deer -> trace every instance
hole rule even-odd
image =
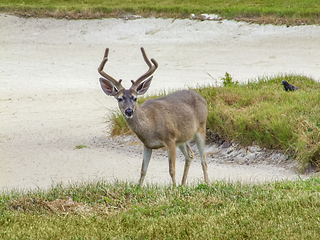
[[[194,154],[188,143],[190,140],[194,139],[199,150],[205,183],[209,182],[207,170],[207,164],[204,150],[205,146],[206,134],[207,104],[204,98],[194,91],[188,90],[180,90],[159,98],[145,101],[140,107],[137,103],[137,97],[146,93],[149,88],[155,71],[159,67],[155,59],[149,60],[143,47],[141,47],[142,56],[149,69],[135,81],[131,80],[132,85],[129,89],[125,89],[121,83],[123,79],[117,80],[109,75],[103,70],[108,59],[109,48],[106,48],[104,56],[98,70],[102,78],[99,79],[101,87],[106,95],[114,97],[118,102],[118,106],[128,125],[144,145],[143,158],[139,183],[140,187],[143,184],[151,157],[153,149],[166,148],[168,153],[169,169],[169,173],[171,177],[173,186],[176,186],[175,172],[176,156],[176,147],[178,147],[185,157],[185,165],[181,185],[185,185],[191,162],[194,156]]]

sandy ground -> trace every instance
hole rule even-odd
[[[112,180],[117,179],[138,182],[142,156],[141,145],[119,142],[108,138],[106,118],[111,111],[117,108],[115,99],[105,95],[99,87],[97,69],[106,47],[110,48],[109,61],[106,68],[110,75],[124,80],[124,86],[130,86],[130,80],[135,79],[147,70],[139,49],[142,45],[146,49],[148,56],[157,59],[159,66],[149,92],[158,92],[164,89],[181,89],[190,86],[216,83],[209,75],[216,79],[221,79],[227,71],[234,79],[244,82],[248,79],[266,75],[270,76],[281,73],[293,73],[311,76],[319,81],[320,75],[320,26],[307,26],[291,27],[267,25],[263,26],[231,21],[209,21],[158,19],[139,19],[126,21],[122,19],[84,20],[70,21],[66,20],[23,18],[0,14],[0,170],[0,189],[49,187],[53,183],[103,179]],[[297,175],[294,171],[271,165],[238,165],[218,163],[208,157],[210,181],[221,180],[252,182],[286,178],[296,179]],[[154,183],[170,183],[167,159],[160,151],[153,156],[145,182]],[[190,169],[189,182],[202,180],[201,166],[197,158]],[[181,179],[183,168],[183,160],[181,156],[177,161],[177,181]],[[86,145],[87,148],[75,149],[76,145]]]

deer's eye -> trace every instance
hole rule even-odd
[[[133,101],[136,102],[137,100],[136,96],[135,98],[134,96]]]
[[[121,98],[116,99],[119,101],[117,102],[121,102],[125,99]]]

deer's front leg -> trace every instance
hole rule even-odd
[[[168,145],[168,151],[169,167],[169,173],[172,179],[173,185],[174,186],[176,186],[175,173],[176,154],[176,146],[174,142],[173,143]]]
[[[152,149],[150,149],[145,146],[144,145],[143,160],[141,170],[141,176],[139,181],[139,185],[142,185],[147,172],[148,167],[150,160],[152,152]]]

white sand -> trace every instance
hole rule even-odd
[[[103,93],[99,86],[97,70],[106,47],[110,47],[109,60],[106,66],[106,71],[115,78],[122,78],[126,87],[130,86],[130,80],[139,77],[147,68],[141,56],[139,47],[144,46],[148,56],[156,59],[159,65],[149,92],[158,92],[164,89],[179,89],[191,86],[215,83],[208,74],[219,81],[228,71],[235,80],[243,81],[265,75],[270,76],[285,73],[305,74],[320,80],[320,26],[285,27],[268,25],[264,26],[231,21],[208,21],[157,19],[141,19],[126,21],[122,19],[87,20],[70,21],[66,20],[23,18],[0,14],[0,185],[0,189],[48,187],[54,182],[105,179],[111,180],[116,179],[138,182],[143,151],[137,151],[125,145],[121,146],[108,139],[105,120],[110,111],[117,108],[117,102]],[[209,163],[209,176],[211,180],[252,181],[274,180],[286,178],[294,179],[298,176],[293,172],[279,167],[262,165],[250,166]],[[147,175],[146,182],[170,183],[167,159],[157,155],[152,158]],[[192,165],[188,179],[190,183],[202,179],[201,167],[198,161]],[[183,169],[183,159],[179,158],[177,165],[177,180],[180,181]],[[74,150],[80,144],[88,146],[88,148]],[[104,147],[98,144],[106,141]]]

